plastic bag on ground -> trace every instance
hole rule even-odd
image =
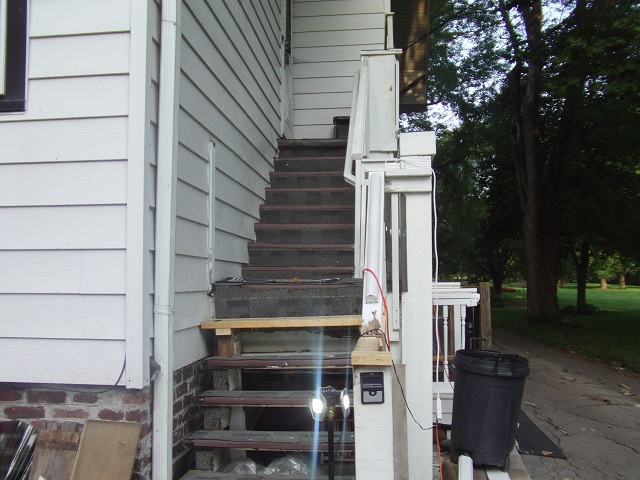
[[[223,470],[224,473],[249,474],[257,474],[263,472],[263,467],[257,464],[253,460],[249,459],[239,459],[229,463]]]
[[[295,476],[311,476],[310,467],[310,459],[305,455],[297,453],[291,453],[281,458],[274,460],[269,466],[265,468],[263,473],[266,475]]]

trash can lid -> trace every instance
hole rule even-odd
[[[528,376],[529,372],[529,364],[528,360],[516,354],[500,352],[488,350],[478,350],[465,349],[457,351],[453,361],[455,368],[469,372],[484,375],[502,377],[509,377],[522,378]]]

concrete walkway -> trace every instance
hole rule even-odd
[[[618,370],[611,366],[589,361],[568,352],[545,346],[533,340],[506,330],[498,329],[493,331],[494,339],[493,349],[517,354],[528,359],[531,371],[526,383],[522,407],[531,420],[559,446],[568,460],[525,455],[521,457],[532,480],[554,479],[565,480],[640,480],[640,376]]]

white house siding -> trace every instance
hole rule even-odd
[[[240,275],[240,265],[248,260],[247,243],[254,238],[254,224],[259,220],[259,206],[264,200],[264,191],[276,152],[276,142],[279,135],[281,104],[281,0],[185,0],[181,11],[182,43],[180,53],[181,74],[180,83],[179,140],[176,236],[175,355],[175,369],[206,356],[206,343],[199,327],[200,323],[211,315],[208,293],[212,279]],[[210,251],[213,256],[213,266],[210,260]]]
[[[354,73],[358,69],[361,50],[384,49],[385,29],[385,12],[389,12],[389,0],[293,0],[293,30],[292,45],[293,49],[294,133],[295,138],[328,138],[334,135],[333,120],[334,116],[348,116],[350,112]]]
[[[130,69],[132,6],[129,0],[30,0],[27,112],[0,115],[0,306],[0,382],[27,382],[114,385],[123,367],[126,352],[135,352],[138,358],[127,359],[127,365],[138,372],[128,377],[128,386],[141,386],[144,376],[141,327],[132,346],[126,315],[138,314],[128,321],[142,323],[141,300],[132,308],[126,285],[135,279],[127,272],[136,261],[127,250],[128,241],[141,236],[145,223],[126,222],[133,205],[144,213],[144,201],[128,190],[128,179],[133,172],[129,159],[131,127],[129,121]],[[137,117],[145,117],[145,106],[138,108]],[[136,71],[135,78],[145,79]]]

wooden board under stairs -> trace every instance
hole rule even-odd
[[[362,317],[357,315],[337,315],[335,316],[321,316],[258,318],[238,318],[206,321],[201,324],[201,329],[230,329],[235,330],[258,329],[282,329],[297,328],[320,327],[359,327],[362,323]]]
[[[235,406],[258,407],[307,407],[309,402],[309,397],[312,391],[240,391],[218,390],[211,390],[201,393],[195,400],[195,404],[210,406]]]
[[[245,354],[238,356],[225,357],[221,356],[213,356],[205,359],[205,363],[208,367],[217,368],[273,369],[293,369],[344,368],[351,367],[351,353],[314,353],[302,354],[278,353],[276,354]]]
[[[192,433],[186,440],[187,445],[194,448],[225,448],[245,450],[276,451],[300,452],[305,451],[319,451],[324,452],[328,451],[328,433],[322,431],[318,432],[308,431],[295,432],[289,431],[240,431],[218,430],[203,430]],[[336,432],[336,437],[340,436],[340,445],[335,445],[342,451],[355,451],[355,436],[353,432],[342,432],[342,434]]]
[[[307,476],[300,476],[290,475],[282,476],[278,475],[246,474],[228,473],[208,471],[202,471],[192,470],[180,478],[184,480],[310,480],[311,477]],[[355,480],[356,476],[346,475],[335,475],[335,480]],[[312,478],[319,480],[328,479],[328,475],[318,475]]]

